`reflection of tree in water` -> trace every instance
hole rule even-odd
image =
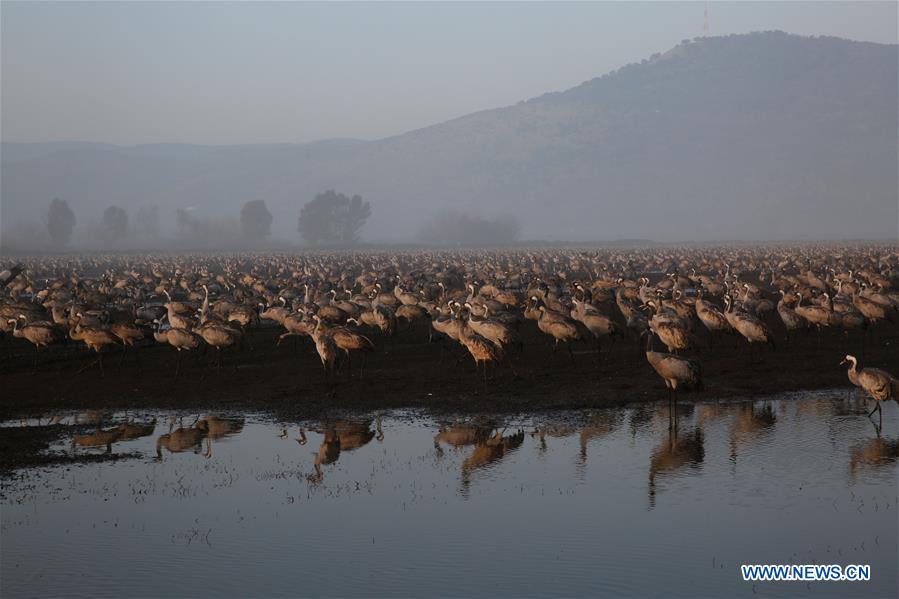
[[[653,450],[650,461],[649,478],[649,501],[650,509],[655,507],[656,482],[658,477],[673,474],[686,468],[699,469],[704,459],[704,436],[701,428],[694,428],[690,432],[682,434],[675,429],[671,429],[667,440]]]
[[[326,423],[322,427],[309,429],[324,436],[314,458],[314,473],[307,476],[309,482],[316,485],[322,482],[323,478],[322,466],[336,463],[342,452],[352,451],[364,446],[374,439],[381,441],[384,437],[381,427],[381,422],[377,419],[375,431],[371,429],[373,420],[365,420],[361,421],[339,421],[332,423]],[[306,441],[305,433],[301,428],[299,442],[304,445]]]

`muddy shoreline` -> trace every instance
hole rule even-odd
[[[140,415],[160,409],[185,414],[210,413],[255,413],[286,422],[343,417],[348,414],[406,408],[423,409],[437,417],[483,414],[517,414],[586,409],[668,399],[663,383],[639,352],[642,346],[633,339],[620,340],[600,365],[594,346],[576,345],[573,364],[566,350],[553,351],[545,336],[529,321],[522,326],[523,353],[511,355],[515,374],[507,365],[491,371],[486,386],[481,376],[476,377],[471,358],[460,349],[427,342],[427,329],[405,331],[392,339],[375,337],[377,351],[368,356],[362,379],[355,364],[352,374],[340,373],[335,383],[326,381],[310,340],[275,345],[277,328],[252,329],[248,338],[252,348],[224,355],[224,366],[218,373],[213,353],[185,356],[180,377],[174,378],[176,352],[168,346],[149,344],[129,350],[121,364],[120,351],[105,355],[105,377],[96,366],[78,373],[95,359],[93,355],[73,344],[42,354],[35,374],[31,347],[13,339],[7,357],[0,366],[0,419],[9,425],[0,428],[0,471],[6,477],[26,468],[125,459],[135,456],[117,453],[49,451],[51,446],[76,434],[90,434],[98,424],[63,425],[49,419],[82,411],[123,412]],[[885,326],[870,331],[862,352],[862,337],[846,339],[841,332],[825,331],[819,340],[813,332],[779,344],[778,349],[754,348],[752,365],[745,341],[732,336],[715,339],[710,350],[708,337],[700,330],[702,349],[691,354],[702,362],[705,391],[680,395],[682,402],[754,397],[793,391],[850,387],[845,367],[838,365],[847,351],[858,355],[863,363],[899,373],[899,329]],[[24,419],[44,419],[48,424],[33,426]]]
[[[491,370],[486,386],[464,349],[427,342],[427,328],[401,332],[394,338],[372,336],[378,348],[366,358],[364,375],[360,380],[357,361],[350,376],[345,369],[333,382],[326,382],[316,353],[309,339],[275,345],[278,328],[252,329],[248,336],[249,348],[224,354],[224,366],[218,373],[213,353],[184,356],[181,375],[174,379],[176,352],[170,347],[151,343],[129,350],[120,366],[120,350],[105,355],[105,377],[96,366],[77,373],[94,360],[93,354],[74,344],[41,353],[36,373],[33,368],[34,350],[22,340],[7,339],[9,352],[0,365],[0,421],[90,409],[267,412],[282,419],[318,418],[336,410],[376,410],[398,408],[423,408],[436,412],[515,412],[590,408],[667,398],[662,381],[647,364],[636,339],[619,340],[599,365],[594,345],[575,345],[574,363],[564,349],[556,351],[531,320],[522,324],[523,353],[510,356],[514,372],[506,365]],[[778,348],[754,347],[752,364],[745,341],[734,336],[716,338],[710,350],[706,331],[698,331],[700,350],[688,353],[702,362],[705,391],[682,395],[682,399],[724,399],[799,390],[849,386],[845,368],[838,364],[847,351],[859,356],[862,366],[876,366],[892,372],[899,372],[899,329],[888,324],[870,329],[863,351],[861,336],[846,339],[840,331],[824,331],[819,341],[814,331],[787,341],[777,327]]]

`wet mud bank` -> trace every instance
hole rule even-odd
[[[276,344],[277,328],[250,329],[245,348],[225,353],[220,371],[213,352],[183,355],[180,377],[174,377],[177,354],[171,347],[149,343],[129,350],[123,357],[118,349],[105,355],[103,377],[97,365],[86,368],[96,356],[73,344],[41,353],[35,370],[33,349],[19,339],[6,339],[7,350],[0,366],[0,421],[90,409],[121,410],[161,409],[195,411],[268,412],[280,418],[320,417],[336,411],[424,408],[436,412],[515,412],[588,408],[667,399],[665,386],[643,357],[641,343],[629,338],[603,348],[600,362],[594,344],[574,344],[572,358],[563,347],[557,351],[531,320],[522,324],[523,351],[511,351],[508,363],[490,367],[486,382],[463,347],[428,343],[426,328],[402,332],[392,338],[373,336],[377,350],[366,355],[362,377],[359,358],[327,381],[312,343],[307,339]],[[806,389],[849,387],[845,367],[838,365],[847,352],[858,355],[862,366],[875,366],[899,373],[899,330],[889,324],[869,331],[867,337],[846,338],[840,331],[801,334],[787,342],[780,333],[777,348],[755,347],[750,354],[746,341],[731,335],[710,340],[704,331],[698,331],[698,350],[686,353],[700,361],[706,390],[682,395],[682,401],[732,398]]]

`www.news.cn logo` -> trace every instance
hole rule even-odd
[[[800,565],[741,565],[741,570],[744,581],[866,581],[870,580],[871,565],[855,565],[851,564],[844,567],[835,564],[829,565],[816,565],[812,564]]]

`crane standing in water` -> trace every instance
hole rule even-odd
[[[858,371],[856,357],[847,354],[841,364],[851,364],[847,374],[850,381],[854,385],[864,390],[877,404],[868,415],[870,418],[876,410],[882,419],[882,402],[892,399],[899,403],[899,380],[886,371],[875,368],[864,368]]]
[[[686,358],[672,354],[652,351],[651,345],[653,337],[649,337],[645,354],[647,360],[650,365],[664,381],[669,393],[669,415],[672,402],[674,406],[674,425],[676,429],[676,417],[677,399],[676,395],[679,388],[689,388],[702,391],[703,387],[701,375],[701,366],[698,361]]]

